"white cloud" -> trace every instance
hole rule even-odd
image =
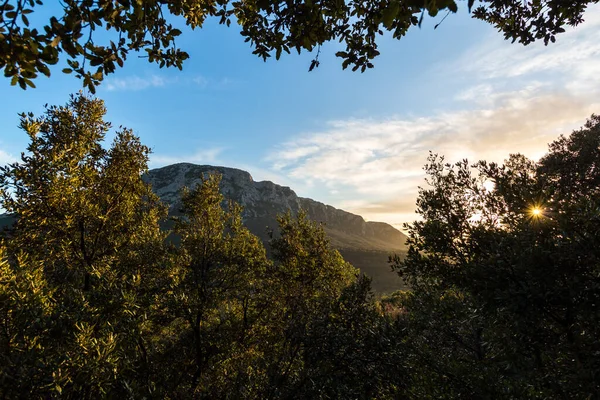
[[[600,41],[596,40],[600,22],[600,7],[588,10],[586,23],[560,37],[554,45],[523,46],[502,41],[498,35],[485,39],[477,48],[471,49],[451,67],[464,76],[469,76],[470,86],[452,96],[448,104],[456,107],[451,111],[442,110],[425,117],[392,116],[385,119],[352,119],[331,121],[320,131],[306,133],[273,149],[267,159],[277,171],[293,180],[325,187],[328,193],[337,192],[345,195],[334,205],[360,214],[371,220],[383,220],[396,225],[415,219],[414,212],[418,186],[424,184],[423,166],[430,150],[443,155],[451,162],[467,157],[472,162],[482,159],[502,162],[509,154],[518,152],[535,159],[546,153],[548,142],[583,125],[587,117],[600,111]]]
[[[108,78],[104,87],[110,91],[137,91],[152,88],[160,88],[175,85],[188,85],[193,84],[202,89],[211,88],[221,89],[232,84],[234,81],[226,77],[215,79],[199,75],[192,77],[169,77],[153,74],[143,77],[138,75],[134,75],[122,78]]]
[[[210,81],[203,76],[199,75],[192,79],[192,82],[203,88],[205,88],[208,84],[209,82]]]
[[[454,97],[458,100],[465,101],[471,101],[482,98],[492,96],[496,88],[495,88],[489,83],[484,83],[486,84],[481,84],[469,87],[465,90],[458,93],[459,94]]]
[[[152,75],[145,77],[135,75],[123,78],[113,78],[107,79],[106,86],[107,90],[112,91],[122,91],[126,90],[135,91],[141,90],[153,87],[163,87],[166,85],[175,81],[158,75]]]
[[[7,164],[12,163],[17,161],[17,158],[11,154],[7,152],[0,149],[0,166],[3,166]]]
[[[590,6],[585,15],[585,22],[574,28],[568,28],[566,32],[557,36],[557,42],[546,46],[540,42],[527,46],[516,45],[506,45],[500,42],[499,35],[495,32],[478,46],[468,51],[454,64],[453,68],[462,72],[481,79],[496,80],[501,79],[505,82],[509,79],[518,81],[523,78],[528,80],[536,77],[543,77],[550,83],[556,84],[578,92],[586,92],[589,86],[600,86],[600,76],[597,72],[600,68],[600,42],[597,35],[600,24],[600,6]]]
[[[429,150],[446,156],[448,160],[455,161],[465,158],[475,161],[479,159],[502,161],[511,153],[520,152],[532,158],[540,157],[547,148],[547,144],[560,134],[582,125],[587,117],[600,106],[600,102],[591,104],[584,99],[557,93],[519,91],[510,94],[505,93],[495,102],[494,107],[440,114],[425,118],[392,118],[383,121],[369,120],[334,121],[324,131],[307,135],[294,141],[286,143],[272,153],[269,159],[280,174],[284,174],[299,182],[317,182],[331,190],[340,191],[370,201],[360,206],[346,201],[336,205],[358,213],[369,219],[378,219],[388,214],[412,214],[418,186],[423,184],[423,167]],[[382,201],[388,203],[394,198],[400,198],[395,213],[387,206],[383,212],[380,206]],[[388,215],[387,220],[398,218]]]

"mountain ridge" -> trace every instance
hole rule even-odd
[[[243,208],[242,216],[248,229],[266,244],[269,239],[268,233],[270,229],[277,231],[277,215],[290,211],[295,215],[301,209],[305,210],[309,219],[324,223],[324,229],[332,246],[338,250],[344,258],[372,279],[372,287],[376,293],[389,293],[406,287],[404,283],[388,264],[390,254],[402,254],[406,252],[406,236],[392,226],[384,222],[365,221],[363,217],[308,198],[299,197],[291,188],[268,181],[255,182],[249,172],[235,168],[187,163],[180,163],[150,170],[143,178],[152,185],[156,194],[170,206],[170,213],[176,216],[180,207],[180,192],[183,186],[193,187],[201,181],[200,177],[207,173],[221,173],[221,191],[225,198],[239,203]]]
[[[306,210],[308,219],[324,223],[324,229],[332,246],[338,250],[344,258],[372,279],[372,288],[379,293],[388,293],[405,287],[404,283],[391,269],[387,262],[390,254],[403,254],[406,250],[406,236],[389,224],[382,222],[365,221],[363,217],[308,198],[299,197],[291,188],[268,181],[255,182],[249,172],[234,168],[186,163],[180,163],[150,170],[142,177],[146,182],[151,184],[154,192],[169,206],[169,214],[179,215],[181,189],[185,186],[192,188],[201,181],[201,176],[207,173],[218,173],[222,175],[221,191],[225,198],[239,203],[243,208],[242,217],[249,230],[267,244],[270,230],[277,231],[277,216],[290,210],[294,216],[301,209]],[[0,231],[13,225],[15,219],[14,215],[0,214]],[[173,223],[167,222],[164,227],[168,228]]]
[[[249,229],[263,240],[267,239],[267,228],[276,228],[276,216],[290,210],[294,216],[302,209],[311,220],[323,223],[332,245],[338,249],[378,251],[405,251],[406,236],[395,228],[385,222],[365,221],[363,217],[334,207],[312,199],[298,196],[291,188],[268,181],[255,181],[249,172],[240,169],[221,166],[203,165],[188,163],[178,163],[147,171],[143,179],[152,185],[154,191],[170,208],[171,213],[177,213],[180,202],[180,192],[183,186],[192,187],[201,182],[201,177],[208,173],[218,173],[222,176],[221,191],[226,198],[235,201],[244,208],[242,216]]]

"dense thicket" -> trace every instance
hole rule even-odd
[[[105,112],[102,102],[75,95],[66,107],[50,107],[44,116],[22,115],[20,127],[29,135],[30,143],[20,162],[0,169],[2,207],[19,218],[10,238],[2,243],[8,253],[2,277],[2,354],[1,393],[6,397],[29,394],[41,397],[63,393],[79,393],[84,398],[92,398],[102,393],[121,395],[131,391],[143,391],[137,378],[146,363],[143,334],[148,321],[146,298],[154,284],[155,274],[150,272],[159,268],[163,235],[157,223],[167,212],[140,177],[146,167],[148,151],[129,130],[119,130],[109,150],[102,148],[101,143],[110,127],[102,118]],[[27,290],[31,284],[36,290]]]
[[[548,154],[536,162],[514,154],[502,165],[484,162],[469,166],[466,160],[453,165],[444,162],[443,158],[431,154],[426,170],[431,188],[421,190],[417,205],[424,220],[411,225],[410,250],[405,260],[395,259],[394,266],[412,287],[413,291],[395,302],[402,304],[410,322],[407,342],[413,349],[420,369],[418,373],[437,383],[424,388],[423,396],[485,398],[598,398],[600,394],[600,219],[600,117],[592,116],[583,128],[550,144]]]
[[[0,206],[18,216],[16,225],[0,239],[0,398],[246,398],[250,399],[445,398],[599,398],[600,390],[599,302],[600,298],[600,117],[593,116],[582,129],[551,143],[549,153],[538,162],[514,154],[503,164],[480,162],[471,167],[466,160],[453,165],[432,154],[426,167],[430,188],[421,189],[417,204],[422,220],[410,225],[410,251],[405,259],[394,258],[391,263],[412,289],[374,301],[368,282],[329,245],[322,228],[302,215],[283,215],[270,243],[272,257],[267,259],[264,245],[243,226],[240,207],[222,198],[219,176],[204,176],[200,185],[182,192],[182,216],[174,221],[172,233],[158,228],[167,211],[141,177],[147,167],[148,151],[129,130],[120,129],[108,150],[101,146],[111,125],[104,121],[103,102],[77,94],[63,107],[49,107],[43,116],[21,115],[21,126],[31,139],[21,161],[0,169]]]
[[[381,388],[373,346],[381,346],[372,328],[380,313],[370,300],[369,283],[330,246],[321,227],[301,216],[281,216],[278,233],[271,243],[273,258],[268,261],[263,244],[242,225],[240,206],[225,201],[219,190],[219,176],[203,177],[202,184],[182,193],[183,216],[174,222],[175,242],[159,229],[159,222],[167,217],[165,208],[141,178],[147,167],[148,151],[128,129],[119,130],[109,150],[101,146],[110,125],[103,120],[105,110],[102,101],[74,95],[65,107],[49,107],[43,116],[21,115],[21,128],[30,136],[30,144],[21,161],[0,169],[1,206],[18,217],[16,224],[0,243],[0,398],[196,398],[327,398],[369,393],[376,397]]]

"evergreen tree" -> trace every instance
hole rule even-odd
[[[259,352],[261,334],[263,327],[260,318],[268,304],[264,296],[264,279],[267,262],[265,251],[258,238],[251,234],[242,224],[240,207],[233,203],[224,204],[224,199],[219,190],[220,176],[211,175],[203,179],[200,185],[182,194],[183,216],[176,223],[174,232],[180,240],[179,246],[173,249],[168,275],[168,290],[164,295],[163,317],[170,320],[158,339],[162,344],[158,363],[168,366],[162,374],[168,384],[164,388],[167,394],[177,397],[199,397],[205,396],[216,398],[244,396],[252,398],[253,388],[256,384],[253,364]]]
[[[600,196],[598,191],[600,152],[600,119],[593,115],[584,128],[551,144],[549,153],[537,163],[515,154],[502,165],[480,162],[471,167],[465,160],[454,165],[444,163],[442,158],[432,155],[426,169],[432,189],[421,189],[417,206],[424,219],[411,225],[409,254],[404,260],[394,259],[394,268],[411,284],[412,292],[401,303],[411,331],[404,343],[412,348],[416,374],[426,378],[417,387],[418,397],[535,398],[597,398],[600,394],[600,360],[598,308],[600,297],[599,267]]]
[[[11,358],[17,354],[10,339],[3,349],[7,362],[2,367],[19,364],[23,376],[14,376],[13,390],[23,396],[43,397],[61,395],[65,397],[94,398],[101,396],[123,396],[134,393],[150,393],[153,384],[140,378],[147,362],[143,334],[146,317],[144,306],[159,259],[164,234],[160,232],[158,222],[166,211],[140,175],[146,170],[149,150],[127,129],[118,130],[111,147],[104,150],[102,143],[111,125],[102,119],[106,111],[102,101],[79,94],[72,97],[65,107],[48,107],[42,117],[36,118],[31,114],[21,116],[21,128],[29,135],[30,143],[20,162],[9,165],[0,169],[1,206],[19,218],[7,243],[10,259],[32,260],[24,264],[16,260],[12,268],[18,282],[34,273],[44,275],[38,282],[40,293],[48,293],[46,312],[52,313],[38,328],[37,343],[40,360],[44,360],[43,377],[33,382],[29,382],[28,371],[41,368],[33,358],[30,365]],[[19,272],[23,267],[34,270]]]
[[[406,391],[404,363],[396,363],[404,348],[393,346],[398,322],[382,314],[371,297],[369,280],[363,277],[331,247],[321,226],[308,220],[303,212],[295,219],[290,214],[279,217],[279,230],[271,239],[272,261],[267,260],[264,245],[243,226],[240,206],[226,201],[219,190],[220,176],[204,176],[200,185],[182,192],[183,215],[176,219],[173,232],[162,232],[158,224],[166,215],[166,209],[143,180],[149,152],[129,130],[119,129],[110,148],[101,146],[111,125],[103,120],[105,110],[102,101],[79,95],[73,96],[65,107],[48,107],[44,116],[21,115],[21,125],[32,141],[20,161],[0,169],[0,205],[18,218],[14,227],[0,239],[0,395],[4,398],[273,398],[395,398]]]
[[[289,213],[278,218],[279,228],[278,236],[273,236],[271,244],[274,261],[269,270],[269,275],[273,308],[268,333],[272,344],[268,358],[269,362],[267,371],[268,379],[267,392],[262,395],[266,398],[288,398],[298,394],[297,389],[305,380],[306,360],[308,356],[307,341],[313,333],[314,324],[323,318],[327,318],[332,304],[336,302],[346,287],[356,280],[357,270],[345,261],[337,251],[331,248],[322,227],[306,218],[306,214],[301,213],[294,219]]]

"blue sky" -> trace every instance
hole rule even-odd
[[[586,22],[558,37],[557,43],[546,48],[541,42],[526,47],[508,42],[490,26],[470,18],[464,8],[446,19],[436,31],[432,27],[442,18],[426,19],[421,29],[415,28],[399,41],[386,36],[380,39],[381,56],[375,60],[375,68],[364,73],[342,71],[335,43],[323,47],[320,67],[309,73],[311,54],[284,55],[281,60],[264,62],[256,57],[234,27],[228,29],[210,20],[202,30],[184,32],[177,44],[191,54],[182,71],[161,69],[132,53],[123,68],[107,78],[97,92],[108,108],[107,121],[133,129],[152,150],[151,168],[182,161],[236,167],[248,170],[256,180],[266,179],[291,187],[299,194],[363,215],[366,219],[385,221],[398,226],[415,218],[414,207],[418,185],[424,185],[422,167],[430,150],[445,155],[451,162],[463,158],[501,161],[511,153],[520,152],[535,159],[544,153],[550,140],[581,126],[593,112],[600,113],[600,47],[597,34],[600,24],[600,6],[593,6],[585,16]],[[3,101],[0,110],[0,164],[15,160],[27,144],[26,136],[17,129],[19,111],[43,112],[43,104],[65,104],[69,94],[80,90],[81,82],[54,69],[51,79],[41,78],[36,81],[37,89],[24,91],[9,85],[8,79],[0,80]]]

